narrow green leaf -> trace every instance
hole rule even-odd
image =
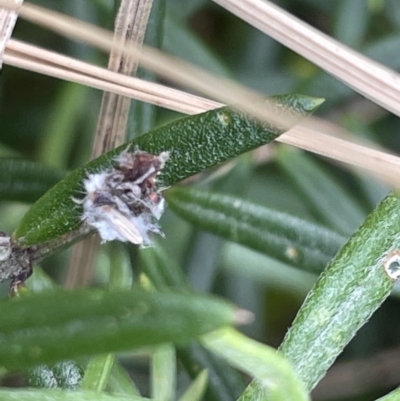
[[[209,352],[196,342],[193,342],[188,345],[177,349],[177,354],[180,362],[191,377],[196,378],[201,369],[207,369],[209,376],[209,384],[206,394],[206,399],[212,401],[230,401],[238,397],[244,387],[243,380],[236,370],[231,367],[224,361],[216,357]],[[190,293],[192,290],[186,280],[177,264],[166,253],[160,246],[158,246],[140,251],[141,262],[144,272],[150,279],[156,289],[162,291],[169,290],[182,293]]]
[[[107,390],[111,393],[117,395],[128,396],[132,397],[133,396],[140,396],[139,391],[126,370],[122,367],[118,360],[115,360],[112,369],[107,386]]]
[[[136,397],[128,397],[107,395],[107,394],[88,391],[64,391],[49,389],[26,389],[22,390],[14,389],[0,389],[0,399],[3,401],[49,401],[47,400],[56,401],[150,401],[146,398]]]
[[[376,400],[377,401],[396,401],[400,400],[400,388],[397,388],[397,389],[382,397]]]
[[[319,165],[312,160],[311,157],[303,152],[287,147],[283,146],[279,147],[277,161],[292,179],[309,205],[310,211],[319,219],[333,229],[340,233],[347,235],[352,234],[359,226],[366,217],[362,208],[338,182],[327,172]]]
[[[154,350],[151,361],[151,378],[152,398],[156,401],[175,401],[176,383],[176,359],[174,347],[170,344],[162,344]]]
[[[158,154],[163,151],[170,151],[170,157],[160,175],[158,180],[160,187],[168,187],[190,176],[271,141],[281,134],[282,130],[276,127],[262,125],[227,107],[225,107],[193,116],[185,117],[143,135],[129,143],[132,149],[138,148],[153,154]],[[78,228],[81,223],[81,207],[73,202],[73,197],[82,197],[82,182],[88,173],[111,168],[114,162],[113,158],[127,148],[128,143],[105,154],[73,172],[60,182],[35,203],[25,215],[13,236],[26,245],[33,245],[57,238]],[[288,95],[275,97],[276,107],[280,109],[284,108],[291,111],[300,118],[310,113],[321,103],[321,99],[317,99],[303,96]]]
[[[114,354],[110,354],[96,355],[90,359],[87,365],[81,387],[82,390],[88,390],[100,392],[104,390],[108,382],[115,360]],[[129,289],[132,284],[132,277],[131,270],[127,263],[124,263],[124,253],[126,250],[121,243],[114,242],[109,244],[111,265],[110,272],[109,289],[114,290]]]
[[[46,111],[47,119],[41,138],[41,145],[38,157],[40,161],[49,166],[58,167],[66,167],[76,139],[76,127],[80,122],[85,110],[84,106],[87,101],[89,92],[89,88],[84,85],[77,85],[74,83],[64,81],[60,86],[59,92],[53,100],[51,109]]]
[[[100,393],[104,390],[107,384],[110,373],[113,366],[114,360],[114,354],[106,354],[104,355],[98,355],[91,358],[86,368],[84,376],[82,381],[81,388],[82,390],[86,390],[93,391]]]
[[[202,370],[195,379],[180,398],[178,401],[201,401],[203,397],[207,387],[208,379],[208,374],[207,370]]]
[[[390,293],[393,287],[400,253],[400,198],[395,194],[387,197],[368,218],[340,251],[320,277],[318,281],[306,299],[282,344],[281,351],[292,363],[309,391],[316,385],[361,326],[365,324],[373,313],[382,303]],[[390,279],[389,274],[395,277]]]
[[[167,342],[181,343],[186,342],[216,328],[234,323],[241,317],[236,308],[225,302],[207,296],[164,293],[150,293],[139,288],[128,291],[81,290],[71,292],[65,291],[47,292],[4,301],[0,303],[1,328],[0,339],[0,365],[14,369],[85,355],[90,355],[130,349],[146,345],[154,345]]]
[[[123,243],[114,242],[109,243],[110,268],[109,288],[113,290],[122,289],[127,289],[131,288],[133,280],[132,274],[132,270],[129,262],[126,248]]]
[[[305,391],[301,381],[297,378],[295,373],[289,362],[274,349],[265,345],[252,340],[233,329],[227,328],[218,330],[202,337],[202,341],[205,346],[214,353],[228,360],[230,364],[250,375],[259,381],[259,385],[254,387],[254,391],[258,391],[259,386],[264,389],[265,393],[270,401],[305,400],[309,400],[309,397]]]
[[[55,388],[73,390],[77,390],[80,386],[83,376],[83,371],[82,367],[72,360],[65,360],[59,362],[54,365],[38,365],[26,370],[24,373],[29,387],[46,388]],[[31,293],[52,292],[59,288],[53,281],[39,266],[35,266],[32,274],[27,281],[24,291],[20,291],[19,294],[22,297],[29,297]]]
[[[209,47],[204,44],[194,33],[182,24],[180,23],[168,13],[165,19],[165,32],[163,44],[163,49],[168,53],[194,64],[222,77],[227,77],[231,75],[228,69],[217,56],[216,54],[213,54]]]
[[[333,36],[343,43],[354,48],[360,48],[368,26],[368,19],[370,16],[370,10],[368,10],[368,3],[363,0],[354,0],[349,2],[345,1],[338,2],[337,13]]]
[[[33,202],[38,199],[47,191],[65,176],[62,171],[36,163],[20,159],[1,158],[0,161],[0,200],[6,200],[26,202]]]
[[[35,266],[32,272],[32,274],[25,283],[26,288],[33,293],[39,293],[45,291],[55,291],[58,287],[54,282],[43,270],[40,266]]]
[[[261,385],[259,381],[254,380],[248,385],[242,394],[238,399],[237,401],[268,401],[268,397],[266,394],[265,388]]]
[[[230,240],[249,247],[290,264],[312,272],[320,272],[345,242],[345,238],[330,230],[323,227],[294,216],[247,202],[240,198],[200,190],[192,188],[178,188],[169,189],[166,193],[166,198],[171,209],[179,215],[199,228],[206,230]]]
[[[190,287],[182,271],[175,261],[169,257],[161,246],[156,246],[154,247],[140,250],[139,254],[141,263],[141,267],[143,271],[150,279],[154,286],[158,290],[163,290],[170,289],[174,291],[176,290],[182,293],[186,292],[190,292]]]
[[[202,346],[196,342],[177,349],[179,359],[185,369],[192,378],[196,377],[202,369],[206,369],[209,375],[208,386],[205,398],[210,401],[230,401],[239,397],[245,386],[243,379],[239,373],[224,360],[214,355]]]

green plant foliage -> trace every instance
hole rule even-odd
[[[281,147],[278,151],[277,162],[292,179],[298,188],[313,214],[321,221],[336,231],[345,235],[351,234],[362,222],[366,216],[360,205],[351,196],[329,173],[325,171],[312,160],[310,156],[297,150],[286,147]]]
[[[108,380],[107,387],[107,391],[113,394],[121,396],[121,395],[130,397],[139,396],[140,394],[134,383],[130,377],[128,372],[123,368],[117,360],[115,360]]]
[[[203,337],[202,343],[216,354],[228,360],[232,365],[258,379],[258,385],[253,384],[251,392],[253,393],[263,392],[265,396],[261,399],[275,401],[296,400],[301,401],[310,399],[303,385],[294,372],[292,367],[288,361],[274,349],[268,347],[248,338],[232,329],[227,328],[219,330]],[[250,396],[249,389],[246,396]]]
[[[45,400],[58,401],[148,401],[148,399],[134,396],[129,397],[123,396],[113,396],[103,393],[99,393],[91,391],[79,391],[63,392],[58,390],[34,389],[23,390],[9,389],[0,389],[0,399],[4,401],[41,401]]]
[[[360,327],[368,321],[372,314],[388,296],[393,288],[394,282],[383,269],[387,257],[400,249],[400,223],[397,217],[400,209],[400,198],[396,195],[391,195],[383,201],[345,245],[323,273],[303,304],[285,338],[280,349],[283,354],[290,360],[308,389],[312,390]]]
[[[22,241],[24,245],[32,245],[51,240],[78,228],[80,224],[80,207],[73,201],[73,197],[81,197],[83,180],[89,173],[111,168],[113,162],[113,158],[127,148],[142,150],[157,155],[164,151],[168,151],[171,155],[159,177],[159,187],[167,187],[206,169],[271,141],[281,134],[282,130],[276,127],[262,125],[229,108],[225,107],[197,115],[182,118],[146,134],[126,144],[103,155],[71,173],[35,203],[23,218],[14,235],[15,239]],[[283,107],[292,112],[300,118],[310,113],[321,104],[322,100],[303,96],[288,95],[274,98],[277,108]]]
[[[208,371],[208,388],[206,392],[206,397],[208,400],[221,401],[228,401],[237,398],[240,394],[244,387],[243,381],[240,375],[229,365],[224,361],[213,354],[196,342],[192,342],[184,347],[178,347],[177,352],[178,358],[183,367],[192,378],[196,378],[199,373],[199,367]],[[155,288],[159,291],[168,291],[188,293],[193,291],[174,260],[172,260],[160,246],[139,251],[143,272],[149,277]]]
[[[62,171],[36,163],[20,159],[0,158],[0,200],[8,200],[24,202],[34,202],[39,198],[49,189],[64,177],[65,175]]]
[[[166,192],[166,198],[171,209],[197,227],[206,230],[230,240],[250,247],[287,263],[312,272],[320,272],[340,248],[345,241],[344,237],[326,228],[288,214],[247,202],[243,199],[196,189],[174,188]]]
[[[208,382],[208,375],[206,370],[202,370],[190,386],[180,398],[179,401],[199,401],[202,399],[206,389]]]
[[[141,346],[158,344],[164,342],[182,343],[221,326],[232,324],[236,321],[236,308],[222,301],[203,296],[176,294],[149,293],[139,288],[129,291],[111,291],[97,290],[45,292],[7,301],[0,302],[0,312],[3,330],[0,334],[0,365],[12,369],[20,368],[43,363],[47,363],[82,355],[90,355],[128,349]]]
[[[7,283],[0,284],[0,401],[148,401],[150,397],[156,401],[274,401],[309,400],[308,392],[317,385],[321,399],[369,401],[380,395],[379,401],[400,400],[395,375],[390,374],[390,385],[365,361],[385,358],[399,342],[399,298],[388,296],[400,271],[399,195],[391,195],[367,218],[390,189],[373,173],[348,168],[280,143],[267,144],[282,133],[281,129],[260,124],[227,107],[173,121],[178,113],[132,98],[125,145],[88,163],[101,101],[101,91],[10,66],[4,56],[0,79],[0,231],[14,232],[15,248],[26,245],[35,264],[33,274],[10,300]],[[400,154],[399,118],[370,102],[323,70],[215,2],[203,0],[153,0],[145,43],[218,74],[222,80],[228,77],[266,95],[303,93],[274,97],[280,105],[293,111],[300,119],[313,111],[326,98],[317,116],[343,129],[343,140],[366,143],[394,154]],[[61,289],[69,252],[50,255],[82,238],[80,205],[72,200],[84,198],[83,180],[91,173],[114,167],[115,156],[129,147],[155,154],[168,150],[171,156],[158,178],[169,204],[160,223],[165,234],[150,250],[116,242],[101,247],[91,285],[102,288],[67,292]],[[400,10],[398,0],[300,0],[275,2],[296,17],[396,72],[400,69]],[[24,21],[20,13],[12,38],[41,46],[96,65],[107,66],[108,55]],[[34,0],[38,4],[112,31],[120,0]],[[319,382],[339,355],[338,370],[342,361],[355,362],[368,377],[368,384],[352,383],[351,375]],[[228,328],[243,311],[212,297],[196,294],[194,290],[213,293],[251,311],[255,321],[242,329],[246,336]],[[137,78],[157,82],[157,75],[139,68]],[[324,138],[317,133],[304,147]],[[299,309],[298,315],[286,337],[285,332]],[[5,55],[20,56],[9,46]],[[269,345],[277,346],[285,337],[278,352]],[[7,388],[11,385],[27,386],[22,389]]]

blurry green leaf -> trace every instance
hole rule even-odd
[[[166,253],[161,246],[156,246],[154,247],[140,250],[140,257],[142,270],[150,279],[156,289],[161,290],[170,289],[174,291],[185,292],[190,292],[190,288],[182,271],[173,259],[171,259]]]
[[[73,401],[150,401],[146,398],[136,397],[128,397],[107,395],[107,394],[88,391],[66,391],[42,389],[30,389],[26,390],[10,389],[0,389],[0,399],[3,401]]]
[[[195,379],[180,398],[178,401],[201,401],[206,390],[208,381],[208,375],[207,370],[202,370]]]
[[[178,15],[181,19],[186,18],[191,15],[190,14],[194,13],[200,8],[206,4],[208,2],[205,0],[194,0],[182,2],[181,0],[169,0],[167,3],[169,12],[174,15]]]
[[[317,278],[315,275],[285,264],[277,260],[255,251],[233,243],[229,243],[224,247],[222,257],[221,268],[227,271],[229,275],[245,277],[250,279],[260,285],[265,290],[272,289],[286,292],[303,299],[311,289]]]
[[[213,54],[209,48],[185,26],[177,21],[177,19],[172,17],[171,14],[167,14],[165,21],[165,32],[163,44],[163,49],[168,53],[194,64],[222,77],[226,77],[231,75],[227,68],[217,56],[216,54]]]
[[[282,344],[281,351],[291,362],[309,390],[316,385],[361,326],[365,324],[390,293],[394,285],[393,281],[384,270],[388,256],[399,254],[400,244],[400,222],[398,218],[400,207],[400,198],[392,194],[384,200],[350,239],[325,270],[306,299]]]
[[[34,202],[66,175],[62,171],[36,163],[20,159],[14,159],[2,158],[0,161],[0,200],[6,200],[26,202]]]
[[[246,388],[242,394],[237,401],[268,401],[268,399],[266,393],[265,388],[262,387],[259,382],[255,381],[252,381]]]
[[[180,362],[191,377],[196,378],[201,369],[206,369],[209,374],[209,384],[206,394],[206,399],[210,401],[229,401],[238,397],[244,386],[241,378],[239,374],[222,360],[214,356],[196,342],[193,342],[188,345],[177,349],[178,358]],[[160,246],[140,251],[141,263],[144,272],[150,279],[156,289],[164,291],[168,289],[175,292],[187,293],[192,291],[181,270],[174,260],[172,260]]]
[[[32,271],[32,274],[25,283],[26,288],[34,293],[39,293],[45,291],[52,291],[58,288],[51,278],[46,274],[40,266],[35,266]]]
[[[366,55],[381,63],[390,68],[399,69],[400,65],[400,56],[397,51],[400,45],[400,34],[398,32],[388,35],[378,38],[365,48],[364,51]],[[398,8],[398,4],[396,4],[396,8]]]
[[[394,26],[395,27],[399,28],[400,26],[400,10],[398,6],[397,0],[386,0],[383,5],[384,7],[385,15],[391,22]]]
[[[297,150],[283,146],[279,148],[277,161],[292,179],[299,189],[309,205],[310,210],[321,220],[338,232],[347,235],[352,233],[361,224],[365,217],[364,211],[333,177],[306,154]]]
[[[81,385],[81,390],[87,390],[94,391],[99,393],[103,391],[106,387],[111,370],[113,366],[114,360],[114,354],[107,354],[103,355],[98,355],[91,358],[85,370],[85,373]]]
[[[0,303],[1,328],[0,339],[0,365],[13,369],[85,355],[90,355],[129,349],[145,345],[153,345],[167,342],[182,343],[195,338],[199,335],[223,326],[235,323],[237,316],[236,308],[222,301],[205,296],[164,293],[150,293],[138,288],[131,291],[113,291],[91,290],[34,294],[17,299],[6,300]]]
[[[27,382],[30,387],[45,388],[58,388],[62,389],[75,390],[79,388],[83,377],[83,368],[74,361],[66,360],[58,362],[54,365],[38,365],[28,369],[24,372]],[[38,265],[33,270],[32,274],[26,282],[25,289],[26,290],[18,292],[20,296],[29,298],[32,293],[51,292],[59,288],[52,280]]]
[[[368,10],[368,3],[364,0],[355,0],[349,1],[345,0],[336,1],[338,11],[335,26],[334,37],[345,44],[354,48],[360,47],[363,41],[368,23],[368,19],[369,15]]]
[[[174,347],[170,344],[163,344],[157,347],[156,347],[153,353],[151,361],[151,384],[152,392],[151,390],[152,397],[150,397],[156,401],[175,401],[176,383],[176,360]]]
[[[52,366],[42,365],[36,366],[29,371],[29,375],[27,377],[27,383],[29,387],[48,388],[56,388],[70,390],[77,390],[80,386],[83,375],[83,369],[73,361],[62,361]]]
[[[209,376],[208,387],[206,392],[205,399],[209,401],[230,401],[238,398],[244,388],[244,381],[240,374],[224,360],[218,357],[197,343],[192,343],[184,347],[180,347],[177,349],[179,360],[189,375],[194,379],[199,373],[203,369],[207,370]]]
[[[53,102],[53,109],[48,111],[48,116],[45,130],[41,139],[42,143],[40,151],[39,160],[49,166],[61,168],[66,168],[70,153],[75,141],[74,131],[79,120],[76,116],[84,110],[84,104],[88,96],[89,88],[83,85],[78,85],[75,83],[63,82],[58,95]]]
[[[385,396],[382,397],[376,400],[377,401],[396,401],[400,400],[400,388],[397,388],[397,389],[391,392]]]
[[[238,198],[210,192],[206,192],[192,188],[173,188],[166,192],[166,198],[171,209],[197,227],[222,236],[227,239],[250,247],[280,260],[313,272],[320,272],[339,249],[341,245],[345,242],[345,238],[323,227],[290,215],[250,203]]]
[[[127,289],[131,288],[133,280],[131,267],[128,261],[128,257],[126,247],[121,243],[115,241],[108,244],[109,248],[110,264],[109,288],[117,290],[120,289]]]
[[[128,373],[120,364],[116,359],[112,368],[112,370],[108,382],[107,386],[107,390],[111,393],[116,395],[129,396],[141,396],[135,384],[132,380]]]
[[[281,134],[282,130],[275,127],[262,125],[227,107],[192,116],[182,118],[139,137],[130,143],[132,149],[138,148],[153,154],[158,154],[163,151],[170,151],[170,157],[158,178],[160,187],[168,187],[190,176],[271,141]],[[110,168],[113,164],[113,158],[127,148],[127,143],[105,154],[74,171],[49,191],[38,201],[31,208],[26,214],[14,234],[15,239],[23,240],[25,245],[32,245],[51,240],[78,228],[81,223],[81,207],[74,203],[72,197],[81,197],[83,180],[89,173]],[[300,117],[310,113],[321,103],[321,99],[317,99],[304,96],[287,95],[275,97],[276,107],[283,107],[292,110],[294,114]]]
[[[82,390],[88,390],[100,392],[104,390],[108,382],[115,359],[114,354],[110,354],[97,355],[93,356],[89,361],[86,368],[84,377],[81,386]],[[114,242],[109,244],[110,258],[111,263],[109,284],[108,286],[110,290],[118,290],[129,289],[132,284],[132,273],[130,267],[127,263],[124,263],[124,254],[126,250],[122,243]]]
[[[228,328],[215,331],[202,337],[202,341],[205,346],[214,353],[228,360],[230,364],[250,375],[258,381],[257,385],[253,384],[253,391],[258,393],[261,388],[265,391],[265,395],[263,399],[272,401],[305,400],[310,399],[306,393],[302,384],[295,374],[289,362],[274,349],[265,345],[252,340],[233,329]]]

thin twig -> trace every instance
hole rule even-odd
[[[122,0],[119,9],[115,23],[114,43],[110,53],[108,69],[115,72],[128,75],[135,75],[138,65],[138,61],[136,56],[143,43],[146,28],[152,4],[152,0]],[[124,142],[131,100],[125,96],[117,95],[111,92],[105,92],[103,96],[93,147],[92,158],[96,158],[105,152],[118,146]],[[125,53],[122,49],[127,46],[134,48],[136,52]]]
[[[2,8],[0,11],[0,70],[3,63],[3,56],[6,45],[12,34],[16,22],[19,15],[14,11],[7,9]],[[19,6],[22,4],[23,0],[13,0],[16,5]]]
[[[188,86],[226,104],[234,102],[235,107],[266,123],[288,128],[295,124],[296,120],[289,112],[284,119],[278,117],[272,108],[265,107],[265,100],[264,96],[233,81],[216,76],[176,58],[167,55],[155,49],[144,46],[138,55],[134,47],[128,46],[123,49],[126,53],[132,53],[138,56],[141,65],[161,76],[180,84]],[[108,31],[64,15],[25,3],[18,9],[20,17],[45,27],[65,36],[91,44],[109,52],[113,44],[112,35]],[[0,0],[0,6],[16,7],[8,0]]]
[[[102,68],[95,66],[30,45],[10,40],[5,56],[5,62],[9,64],[80,83],[100,89],[131,97],[173,110],[188,114],[195,114],[222,106],[222,104],[208,99],[203,98],[161,85],[114,73]],[[295,146],[330,158],[341,162],[366,169],[376,176],[384,180],[393,187],[399,187],[400,165],[400,158],[387,153],[330,136],[321,134],[328,131],[332,135],[345,132],[348,138],[356,136],[338,127],[319,122],[314,118],[309,118],[307,124],[317,123],[312,127],[299,126],[291,129],[277,139],[277,141]],[[38,55],[39,61],[32,59],[32,54]],[[73,71],[67,70],[65,66],[75,70]],[[49,66],[50,62],[55,63]]]
[[[137,49],[141,47],[143,42],[146,28],[153,0],[122,0],[118,12],[115,22],[114,37],[114,42],[109,59],[108,70],[127,75],[136,73],[138,62],[134,52],[127,54],[121,50],[121,46],[131,45]],[[92,158],[96,158],[103,153],[120,145],[124,142],[125,138],[131,98],[111,92],[104,92],[102,99],[92,151]],[[73,247],[68,272],[65,283],[67,287],[85,286],[90,284],[94,273],[95,261],[100,242],[97,234],[96,234],[78,243]]]
[[[5,64],[33,71],[42,74],[78,83],[98,89],[128,97],[187,114],[195,114],[202,110],[206,110],[219,107],[220,103],[151,82],[144,81],[137,78],[116,73],[100,67],[32,45],[12,39],[10,39],[5,52]]]
[[[267,0],[212,0],[217,3],[248,23],[309,60],[322,68],[361,94],[390,111],[400,116],[400,76],[394,71],[376,62],[341,43],[314,28]]]
[[[330,64],[334,64],[336,71],[328,70],[332,73],[340,73],[340,79],[346,82],[356,90],[400,116],[400,76],[395,72],[373,61],[342,44],[330,38],[275,6],[261,0],[247,0],[248,10],[242,10],[243,15],[251,11],[254,17],[253,24],[258,24],[262,28],[260,20],[268,17],[273,31],[280,33],[282,42],[286,44],[286,40],[291,43],[286,36],[287,29],[293,24],[297,29],[291,41],[297,45],[299,51],[304,47],[304,53],[308,52],[310,59],[314,60],[321,53],[320,64],[324,61],[324,67],[328,68]],[[234,103],[242,110],[265,122],[277,124],[274,118],[274,114],[262,106],[262,96],[256,92],[242,86],[231,80],[223,79],[175,58],[171,57],[151,48],[143,47],[139,59],[142,65],[158,74],[179,84],[188,86],[224,103]],[[104,50],[109,50],[112,43],[112,37],[109,32],[81,21],[77,23],[73,18],[26,3],[19,8],[20,16],[50,29],[61,34],[96,46]],[[16,8],[9,0],[0,0],[0,6]],[[293,126],[293,121],[288,118],[287,127]],[[126,52],[135,52],[135,48],[126,48]],[[246,2],[235,2],[237,7]],[[283,30],[279,25],[285,23]]]

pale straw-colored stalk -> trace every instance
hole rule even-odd
[[[221,101],[226,100],[230,103],[238,104],[241,108],[263,121],[290,126],[291,120],[284,121],[254,99],[260,99],[258,94],[247,90],[239,85],[219,78],[150,49],[146,49],[140,57],[142,63],[167,78],[194,88],[208,94],[214,95],[214,98]],[[376,150],[354,145],[350,142],[341,141],[321,135],[318,131],[301,128],[301,135],[298,127],[294,128],[282,136],[279,140],[329,157],[367,169],[377,174],[382,174],[391,185],[398,186],[398,179],[400,170],[397,158]],[[110,34],[96,27],[89,26],[84,23],[77,24],[73,19],[26,4],[20,8],[20,15],[70,37],[77,38],[107,50],[110,45]],[[366,63],[370,62],[375,68],[376,75],[381,75],[385,88],[388,84],[400,96],[399,88],[391,84],[398,81],[398,74],[389,70],[391,74],[386,74],[387,69],[372,61],[364,58]],[[337,42],[335,47],[329,46],[330,58],[334,58],[340,48],[340,54],[346,47]],[[317,36],[324,35],[312,28],[304,24],[303,29]],[[0,6],[12,6],[9,0],[0,0]],[[348,70],[352,70],[354,57],[349,59]],[[161,103],[164,101],[162,91],[158,91]],[[303,46],[310,46],[305,35]],[[396,112],[399,112],[400,104],[398,102]],[[356,80],[353,87],[358,90]],[[384,108],[392,106],[383,104]],[[154,68],[154,64],[158,64],[158,68]],[[199,111],[205,110],[200,107]],[[277,11],[284,13],[281,9]],[[315,46],[319,45],[317,40]],[[184,94],[182,98],[187,98]]]
[[[6,45],[11,36],[14,29],[15,24],[17,20],[18,16],[17,12],[9,9],[0,9],[0,70],[3,62],[3,56]],[[16,6],[20,6],[24,0],[13,0]]]
[[[400,117],[400,77],[396,72],[365,56],[312,27],[274,4],[267,0],[212,0],[258,29],[325,70],[361,94]]]
[[[33,71],[42,74],[81,84],[105,91],[114,93],[187,114],[193,114],[220,106],[220,103],[161,85],[118,73],[51,51],[12,39],[8,43],[4,57],[5,64]]]
[[[30,45],[14,40],[10,40],[5,56],[5,63],[90,86],[133,98],[187,114],[193,114],[203,112],[223,105],[220,103],[161,85],[126,76]],[[298,125],[279,137],[277,141],[295,146],[333,159],[338,161],[365,169],[384,180],[393,187],[397,187],[400,174],[400,158],[381,151],[332,136],[339,134],[348,138],[353,136],[348,132],[332,124],[325,123],[314,118],[305,125]],[[32,59],[34,54],[38,59]]]
[[[121,0],[115,22],[113,44],[109,57],[108,70],[127,75],[136,74],[138,63],[136,53],[126,53],[120,49],[124,46],[131,46],[138,49],[142,46],[151,9],[153,0]],[[131,100],[129,97],[111,92],[105,91],[103,94],[92,149],[92,158],[95,158],[125,142],[126,132]],[[90,284],[95,270],[95,262],[100,243],[98,234],[94,234],[73,246],[67,276],[65,282],[66,287],[86,286]]]

